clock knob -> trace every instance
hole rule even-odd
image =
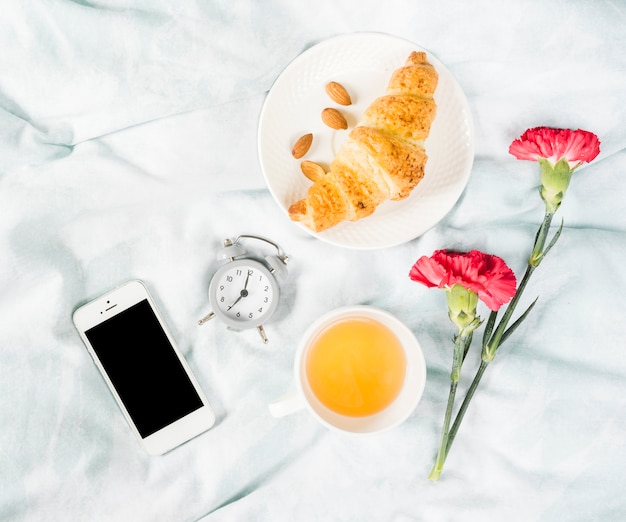
[[[225,242],[225,247],[219,250],[217,254],[217,260],[223,260],[230,259],[231,261],[235,258],[242,255],[246,254],[246,250],[237,244],[232,244],[228,238]]]
[[[289,258],[286,256],[269,255],[264,258],[267,263],[271,269],[272,273],[273,273],[282,278],[285,278],[287,275],[287,271],[286,264]]]

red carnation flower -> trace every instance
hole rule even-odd
[[[516,290],[516,279],[514,273],[501,258],[475,250],[465,253],[452,252],[445,250],[436,250],[431,257],[421,256],[410,270],[409,276],[412,280],[423,284],[428,287],[449,288],[458,284],[476,293],[489,309],[496,311],[504,304],[510,301]]]
[[[509,148],[509,152],[518,159],[536,161],[540,158],[548,159],[553,165],[563,158],[568,162],[570,169],[576,168],[582,163],[591,161],[600,153],[600,143],[597,136],[592,132],[581,130],[560,129],[545,127],[530,128],[519,138],[513,141]]]

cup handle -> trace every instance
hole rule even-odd
[[[276,401],[269,404],[268,407],[271,415],[276,418],[282,417],[288,415],[304,408],[305,404],[304,398],[295,387],[284,396]]]

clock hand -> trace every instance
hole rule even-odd
[[[242,299],[243,295],[240,294],[238,298],[229,306],[227,307],[227,311],[228,311],[232,308]]]
[[[239,296],[227,309],[228,312],[231,308],[232,308],[243,298],[248,296],[248,292],[245,288],[243,289],[242,289]],[[247,285],[247,280],[246,283]]]

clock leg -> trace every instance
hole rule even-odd
[[[199,325],[202,325],[211,319],[215,316],[215,314],[214,312],[210,312],[209,314],[204,317],[200,320],[198,322]]]
[[[265,331],[262,325],[260,325],[256,327],[263,340],[263,343],[266,344],[268,343],[268,339],[265,333]]]

